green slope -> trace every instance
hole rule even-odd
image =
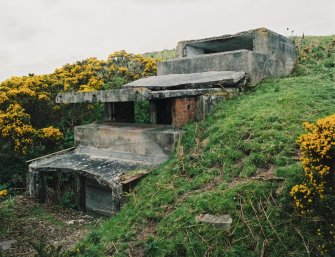
[[[184,128],[185,132],[172,158],[145,178],[131,195],[119,214],[104,223],[100,229],[91,233],[89,237],[79,245],[75,251],[81,256],[321,256],[316,249],[320,241],[315,230],[318,221],[310,217],[304,217],[295,211],[288,192],[291,186],[301,180],[302,172],[295,142],[303,130],[302,121],[314,121],[319,118],[335,113],[335,36],[330,37],[319,37],[297,38],[300,54],[298,67],[294,75],[286,78],[265,80],[252,92],[248,92],[235,99],[222,102],[204,122],[189,124]],[[204,213],[217,214],[230,214],[233,220],[231,228],[227,231],[208,225],[197,223],[195,217]],[[284,182],[272,180],[273,176],[285,178]]]

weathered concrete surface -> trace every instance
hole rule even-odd
[[[18,241],[16,240],[6,240],[4,241],[0,241],[0,250],[3,251],[11,249],[12,245],[16,243]]]
[[[92,124],[75,127],[75,142],[80,153],[91,154],[102,156],[111,157],[134,160],[157,164],[167,160],[177,140],[180,131],[174,129],[170,126],[158,125],[142,125],[106,123],[104,124]]]
[[[218,71],[237,71],[235,72],[243,71],[247,73],[250,78],[252,82],[261,80],[261,74],[265,73],[267,68],[264,64],[261,68],[259,63],[263,64],[267,57],[263,54],[255,53],[251,51],[247,50],[238,50],[236,51],[219,53],[195,56],[171,60],[164,62],[158,63],[158,75],[177,74],[184,74],[201,72]],[[257,58],[257,62],[252,62],[253,58]]]
[[[174,74],[159,76],[154,76],[138,80],[125,85],[122,89],[91,92],[71,92],[58,94],[56,98],[56,103],[89,103],[102,102],[106,103],[117,102],[129,102],[169,98],[183,96],[192,96],[210,93],[213,88],[231,88],[235,87],[240,88],[244,87],[246,83],[246,76],[245,72],[237,71],[212,71],[207,72],[190,74]]]
[[[119,209],[122,202],[123,195],[122,186],[120,179],[123,174],[138,169],[150,169],[152,164],[136,161],[111,157],[107,158],[102,156],[91,155],[82,153],[76,149],[60,155],[54,155],[44,159],[42,158],[33,162],[29,167],[28,180],[28,187],[29,193],[43,203],[46,197],[45,176],[57,176],[65,173],[72,174],[79,183],[75,185],[77,209],[84,210],[110,216],[116,213]]]
[[[147,100],[149,96],[148,94],[149,90],[145,88],[140,88],[136,89],[124,88],[126,89],[108,90],[104,90],[92,92],[73,92],[61,93],[57,95],[56,99],[56,103],[86,103],[107,102],[121,102],[138,101],[142,101]]]
[[[74,150],[68,150],[33,160],[29,167],[27,181],[29,194],[42,202],[46,199],[46,175],[50,176],[64,173],[68,173],[74,175],[75,183],[76,201],[78,209],[95,212],[105,215],[112,215],[118,211],[122,202],[123,195],[124,179],[125,175],[141,170],[141,174],[166,160],[173,149],[174,145],[178,139],[179,131],[174,129],[170,126],[156,125],[149,125],[137,126],[133,124],[124,124],[108,123],[104,124],[92,124],[75,128],[75,142],[77,146]],[[136,179],[138,179],[138,173],[136,173]],[[128,179],[130,184],[132,180]]]
[[[240,82],[230,87],[225,86],[221,88],[204,88],[196,89],[198,88],[192,89],[182,89],[166,90],[152,91],[148,92],[145,96],[141,95],[141,100],[151,100],[171,98],[196,96],[201,95],[222,93],[225,94],[234,94],[241,91],[246,81],[242,79]],[[95,92],[90,92],[62,93],[61,103],[95,103],[92,101],[93,95],[99,95],[100,90]],[[109,103],[113,103],[115,99],[112,95],[114,90],[103,91],[111,97],[97,98],[96,102]],[[127,102],[132,101],[133,98],[127,99],[125,95],[123,102]],[[138,97],[136,101],[140,101],[140,97]],[[217,85],[212,86],[219,86],[219,84],[215,84]],[[57,102],[60,103],[60,101]]]
[[[217,226],[223,229],[229,229],[232,223],[232,219],[230,215],[216,215],[206,214],[204,215],[200,215],[196,217],[196,221],[199,222],[210,224]]]
[[[231,93],[227,95],[220,94],[202,95],[201,95],[197,97],[196,119],[196,121],[200,121],[204,119],[212,110],[217,104],[226,99],[231,95]]]
[[[151,93],[152,97],[151,100],[158,99],[172,98],[189,97],[196,96],[213,94],[216,95],[223,95],[227,97],[231,95],[237,95],[235,94],[241,92],[241,88],[236,87],[228,88],[226,87],[221,89],[217,88],[199,89],[194,89],[174,90],[169,90],[155,91]]]
[[[208,72],[195,73],[185,74],[172,74],[157,76],[153,76],[137,80],[128,84],[124,85],[124,88],[135,88],[142,87],[147,88],[154,91],[164,90],[183,89],[200,89],[218,87],[231,87],[235,86],[239,83],[244,81],[246,76],[245,72],[237,71],[210,71]]]
[[[119,176],[126,172],[139,168],[149,167],[151,164],[116,158],[104,158],[101,156],[84,154],[76,150],[74,150],[67,153],[38,161],[31,164],[30,167],[34,172],[39,172],[52,174],[58,172],[66,172],[85,176],[85,177],[96,180],[100,184],[111,188],[116,187]]]
[[[178,59],[158,63],[158,75],[175,74],[182,74],[211,71],[220,71],[224,70],[237,71],[245,71],[250,77],[250,85],[252,86],[265,77],[277,77],[289,75],[293,70],[295,66],[297,56],[295,46],[292,40],[289,39],[265,28],[261,28],[232,35],[226,35],[219,37],[179,42],[177,46],[177,55]]]

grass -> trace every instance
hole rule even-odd
[[[294,210],[292,201],[288,193],[292,186],[300,181],[303,175],[301,166],[298,160],[299,155],[295,141],[303,131],[302,122],[311,121],[335,113],[335,36],[315,37],[295,38],[299,49],[299,60],[296,72],[289,77],[263,80],[256,89],[231,100],[222,102],[207,119],[199,123],[188,124],[175,153],[168,162],[162,165],[145,178],[131,195],[119,214],[103,223],[100,229],[95,230],[83,241],[76,248],[80,256],[253,256],[321,256],[317,247],[322,241],[316,234],[315,228],[318,220],[311,216],[302,216]],[[205,225],[196,221],[195,216],[206,213],[214,214],[229,214],[233,220],[232,227],[226,231],[210,225]],[[284,182],[271,178],[284,177]]]

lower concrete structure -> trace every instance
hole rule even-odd
[[[29,193],[41,202],[52,199],[54,191],[61,191],[72,192],[75,196],[75,202],[78,210],[88,211],[106,215],[112,215],[119,211],[124,193],[129,191],[143,175],[147,174],[151,169],[168,158],[178,138],[180,132],[169,126],[149,125],[137,126],[130,124],[120,124],[107,123],[103,124],[93,124],[77,127],[75,133],[76,148],[63,152],[32,160],[29,166],[28,179],[28,187]],[[55,190],[55,184],[67,183],[67,186],[63,185]],[[67,180],[62,180],[61,175],[65,176]]]

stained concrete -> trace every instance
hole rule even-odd
[[[229,90],[231,88],[242,88],[245,86],[247,77],[245,72],[237,71],[210,71],[208,72],[185,74],[173,74],[158,76],[153,76],[134,81],[123,86],[123,89],[99,91],[93,92],[70,92],[58,94],[56,98],[56,103],[91,103],[100,102],[104,103],[119,102],[127,102],[169,98],[182,96],[183,97],[192,96],[211,93],[211,89],[218,88]]]
[[[151,166],[148,163],[138,162],[127,159],[113,158],[114,157],[105,158],[101,156],[85,154],[78,151],[74,150],[69,152],[62,155],[55,156],[42,161],[31,164],[31,168],[36,172],[54,173],[59,171],[73,173],[85,176],[96,180],[102,185],[107,186],[111,188],[116,184],[117,179],[122,173],[139,168],[147,167]]]
[[[277,77],[289,75],[293,70],[295,66],[297,57],[296,49],[293,41],[268,29],[262,28],[243,32],[233,35],[226,35],[222,36],[197,40],[182,41],[177,44],[177,59],[158,63],[157,72],[158,75],[195,73],[211,71],[223,71],[227,70],[234,71],[244,71],[250,76],[250,86],[255,86],[263,77]]]
[[[108,90],[103,90],[92,92],[71,92],[61,93],[57,95],[56,99],[56,103],[86,103],[107,102],[116,102],[145,101],[151,96],[147,94],[151,91],[149,89],[143,88],[134,89],[130,88],[124,88],[126,89]]]
[[[229,229],[232,223],[232,219],[230,215],[216,215],[206,214],[204,215],[200,215],[196,217],[196,221],[199,222],[205,223],[206,224],[210,224],[221,228],[225,230]]]
[[[133,160],[145,162],[154,164],[158,164],[168,159],[178,138],[180,131],[171,127],[173,126],[157,125],[141,125],[114,123],[107,123],[103,124],[92,124],[75,127],[75,141],[79,152],[87,154]]]
[[[141,170],[144,175],[155,166],[167,160],[177,141],[180,131],[172,128],[171,126],[155,125],[144,125],[140,126],[132,124],[103,123],[105,124],[92,124],[81,126],[75,128],[75,140],[76,148],[67,150],[32,160],[29,169],[27,180],[29,194],[43,202],[46,198],[46,176],[51,176],[63,173],[72,174],[77,182],[75,183],[76,199],[78,209],[95,212],[105,215],[112,215],[118,211],[123,200],[124,175],[130,176],[134,171]],[[140,178],[138,173],[136,173],[136,179]]]
[[[143,87],[155,91],[163,90],[184,89],[200,89],[218,87],[231,87],[238,86],[240,82],[243,84],[246,75],[245,72],[237,71],[238,72],[230,71],[211,71],[207,72],[185,74],[172,74],[157,76],[153,76],[146,78],[140,79],[133,82],[127,84],[122,87],[127,88],[134,88]]]

